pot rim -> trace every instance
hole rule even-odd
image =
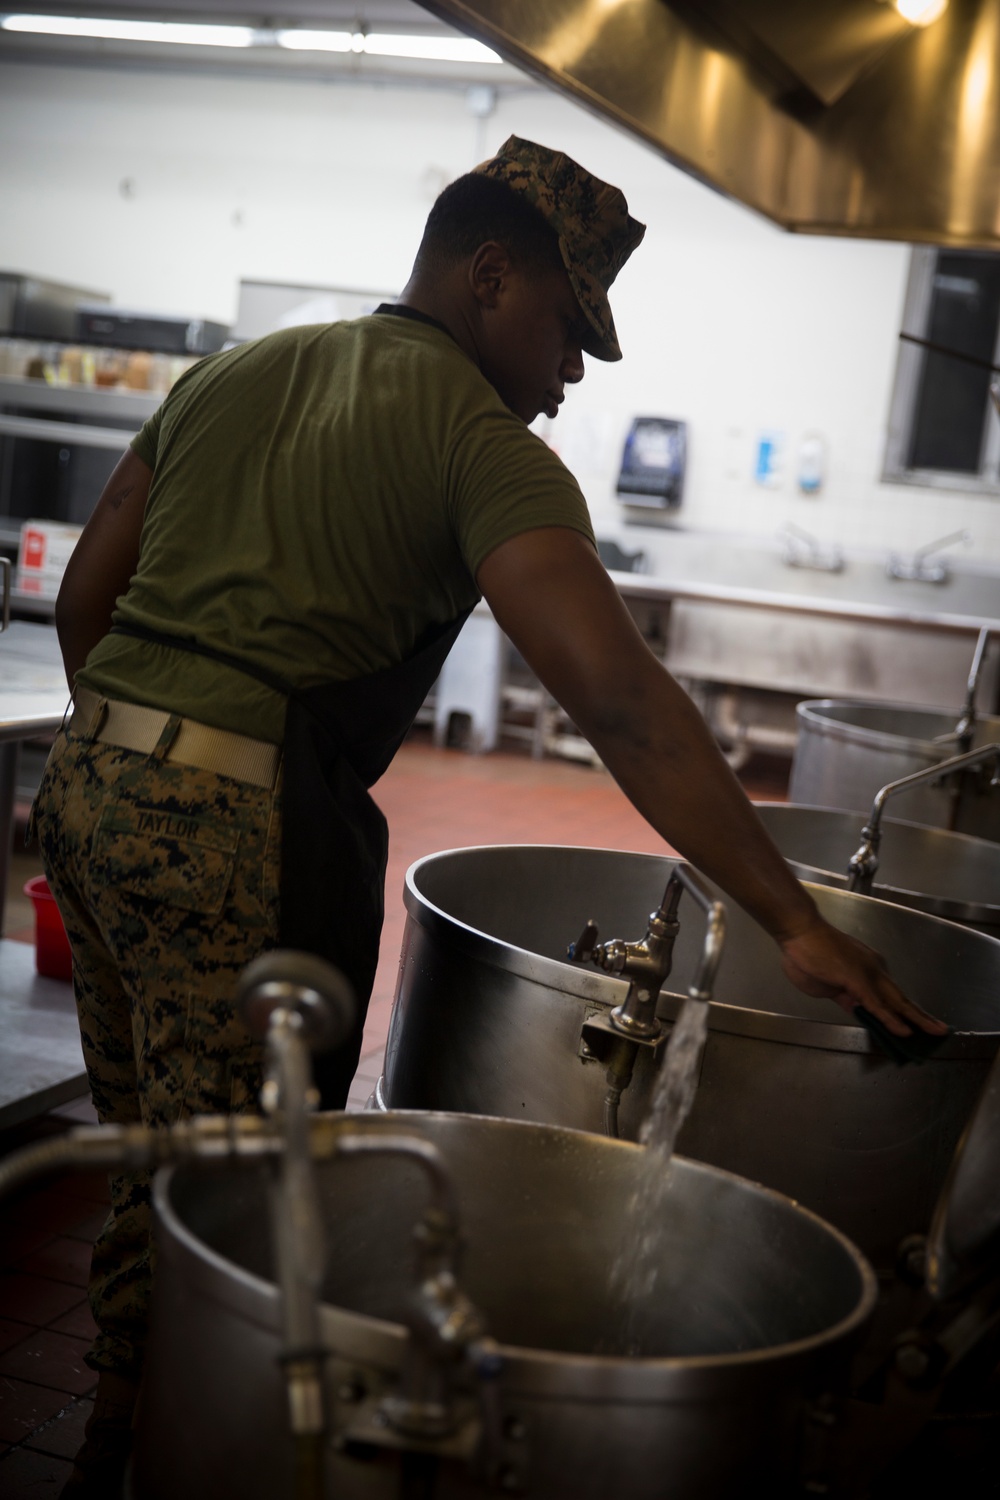
[[[651,1404],[667,1399],[695,1400],[743,1380],[748,1370],[782,1379],[789,1364],[796,1365],[861,1334],[873,1314],[878,1296],[878,1281],[870,1262],[847,1235],[815,1213],[776,1190],[720,1168],[675,1155],[682,1171],[728,1179],[812,1222],[845,1253],[859,1281],[853,1308],[822,1330],[803,1338],[756,1349],[718,1354],[643,1358],[565,1352],[497,1343],[503,1366],[500,1382],[507,1393],[571,1396],[594,1400],[613,1398]],[[275,1283],[243,1268],[201,1240],[181,1218],[172,1201],[171,1188],[177,1174],[196,1163],[168,1165],[157,1171],[152,1188],[160,1254],[184,1267],[202,1293],[280,1338],[281,1326],[279,1289]],[[397,1131],[428,1121],[443,1121],[447,1129],[468,1128],[483,1132],[512,1130],[587,1138],[597,1149],[637,1152],[646,1149],[634,1142],[603,1137],[565,1127],[451,1112],[394,1110],[383,1113],[331,1112],[313,1117],[314,1128],[322,1129],[324,1121],[347,1123],[360,1131]],[[331,1356],[374,1365],[392,1374],[400,1369],[408,1340],[405,1325],[323,1301],[320,1320],[333,1336],[323,1339]]]
[[[496,844],[455,848],[421,856],[406,871],[403,896],[409,919],[433,933],[437,929],[447,931],[450,945],[465,956],[492,966],[497,948],[504,950],[506,969],[513,974],[571,999],[611,1009],[623,1001],[629,986],[621,979],[538,954],[495,937],[452,916],[418,889],[416,882],[421,870],[439,860],[493,850],[561,849],[571,853],[599,854],[607,852],[582,846],[539,844]],[[822,1021],[735,1005],[712,998],[708,1021],[710,1031],[831,1051],[863,1054],[892,1069],[897,1066],[863,1026],[847,1017]],[[992,1057],[997,1051],[997,1032],[955,1032],[924,1061],[923,1067],[961,1058]],[[672,1021],[684,998],[675,992],[663,989],[656,1014]],[[665,865],[682,863],[679,857],[617,850],[630,858]],[[1000,955],[1000,939],[960,927],[963,938],[997,944]],[[844,891],[837,894],[849,901],[874,902],[877,898]],[[921,911],[913,914],[926,922],[945,922],[943,918]],[[832,888],[803,880],[807,889],[828,890]],[[881,900],[879,904],[899,912],[900,906]]]
[[[801,725],[822,733],[824,738],[834,739],[890,752],[923,756],[931,762],[947,759],[957,754],[957,740],[954,745],[944,744],[932,738],[928,739],[854,724],[839,718],[830,717],[822,711],[832,709],[878,709],[911,714],[939,715],[957,724],[960,715],[952,708],[917,705],[880,700],[870,701],[859,699],[822,698],[799,701],[795,709]],[[1000,722],[993,715],[979,714],[977,724],[996,723],[1000,733]]]
[[[927,891],[880,882],[876,879],[873,886],[876,897],[892,904],[901,904],[926,913],[962,923],[977,922],[987,923],[1000,927],[1000,901],[992,903],[958,899]],[[968,834],[896,818],[882,818],[881,825],[883,830],[894,827],[910,828],[927,835],[941,837],[957,845],[964,843],[994,851],[1000,876],[1000,844]],[[867,815],[857,810],[825,807],[815,804],[755,801],[754,808],[781,809],[796,812],[848,817],[859,821],[859,841]],[[785,856],[787,862],[798,872],[807,872],[805,878],[810,881],[812,872],[822,879],[817,883],[834,885],[838,889],[846,889],[847,877],[845,872],[826,869],[821,865]]]

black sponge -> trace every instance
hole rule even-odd
[[[917,1030],[906,1036],[900,1036],[890,1032],[884,1024],[862,1005],[854,1006],[854,1014],[860,1023],[865,1027],[897,1065],[902,1066],[910,1062],[921,1062],[936,1052],[952,1035],[951,1030],[944,1034],[932,1034]]]

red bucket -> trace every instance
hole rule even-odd
[[[32,901],[35,913],[36,949],[36,969],[40,975],[69,982],[72,977],[71,951],[63,922],[57,905],[44,876],[38,876],[28,881],[23,888],[25,893]]]

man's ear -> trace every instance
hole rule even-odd
[[[495,241],[489,241],[477,248],[470,261],[468,272],[469,285],[475,298],[483,309],[494,308],[498,305],[511,269],[510,256],[504,247]]]

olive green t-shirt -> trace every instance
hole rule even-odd
[[[377,313],[357,321],[293,328],[205,359],[180,379],[131,445],[153,473],[136,574],[115,612],[114,621],[187,637],[267,671],[295,689],[367,675],[405,659],[431,627],[450,621],[477,601],[476,570],[496,546],[533,527],[567,526],[594,540],[585,501],[575,479],[551,450],[508,410],[478,369],[443,329],[413,318]],[[78,681],[103,694],[161,708],[219,727],[280,743],[285,710],[282,695],[241,672],[174,648],[111,633],[92,651]]]

